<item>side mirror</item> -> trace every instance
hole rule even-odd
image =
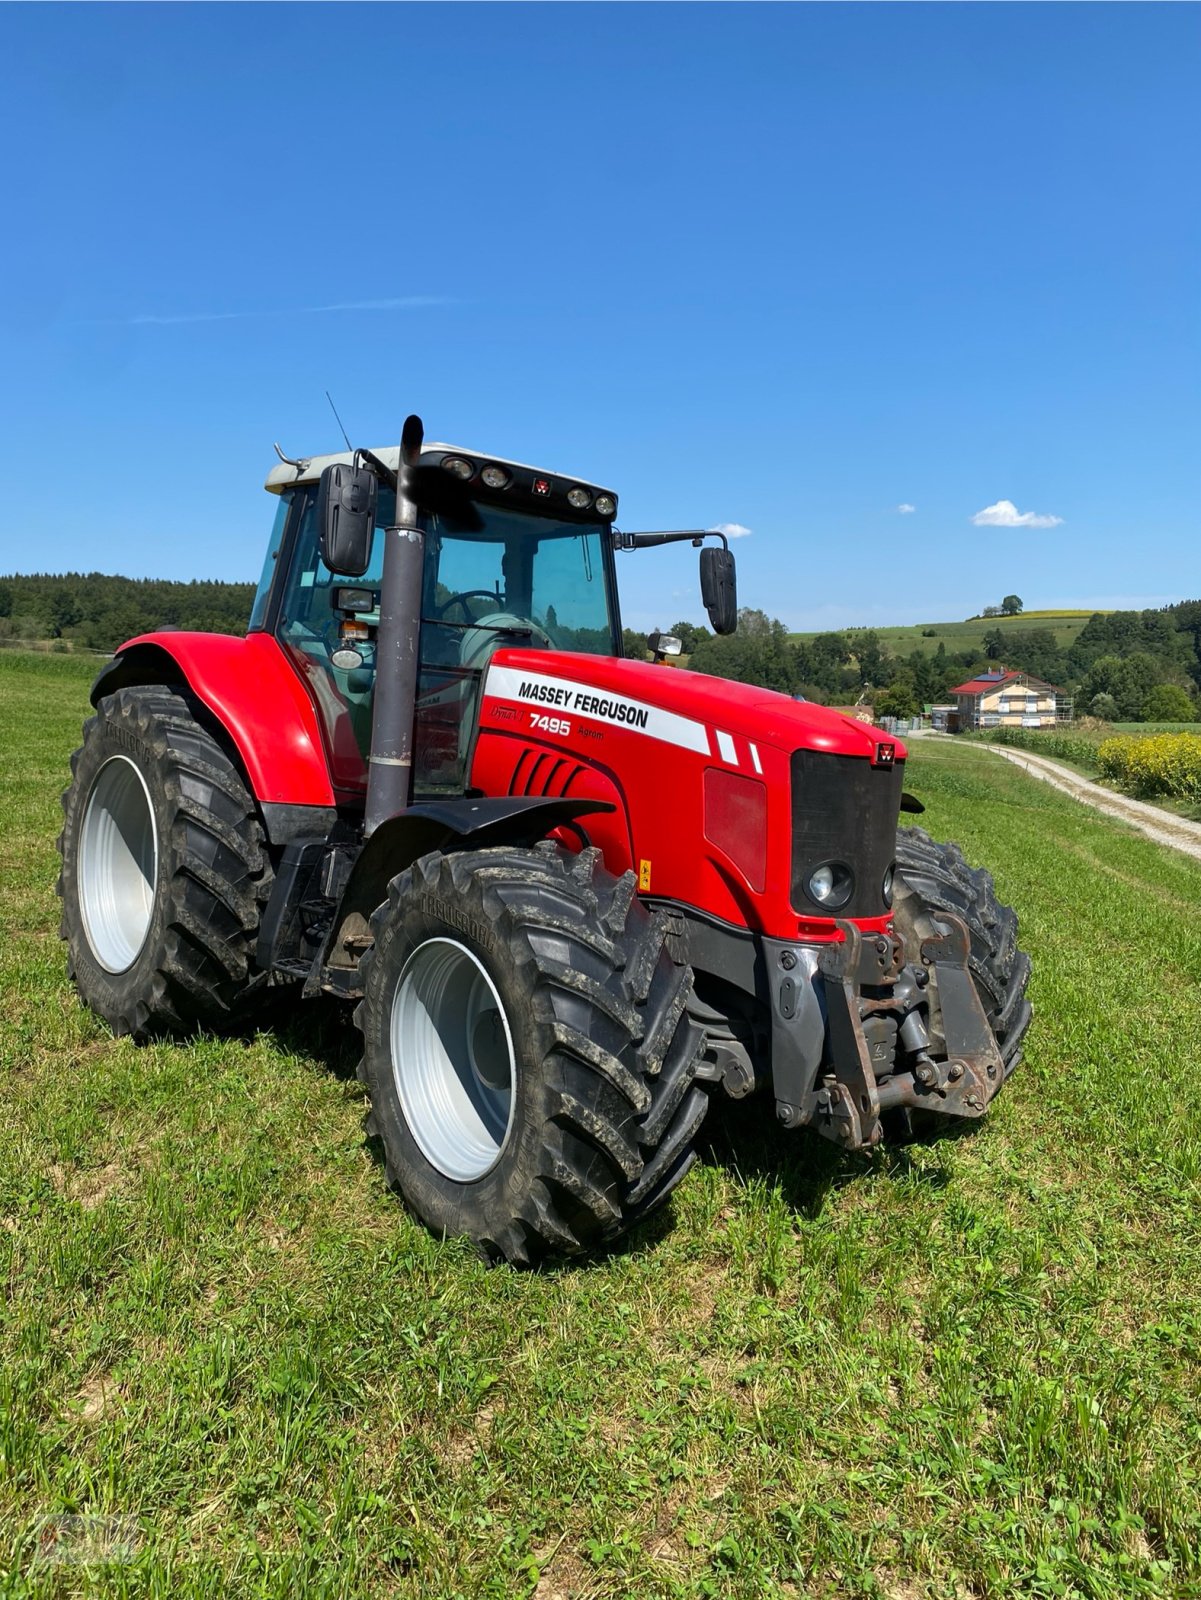
[[[353,577],[361,577],[369,567],[375,522],[378,486],[376,477],[368,468],[336,462],[322,472],[319,484],[317,505],[321,558],[332,573]]]
[[[726,547],[705,547],[700,553],[700,582],[702,599],[715,632],[721,636],[735,633],[737,623],[736,571],[734,554]]]

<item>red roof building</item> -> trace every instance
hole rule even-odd
[[[948,721],[949,731],[1005,726],[1033,728],[1050,727],[1073,719],[1072,701],[1060,689],[1026,673],[999,667],[980,674],[949,691],[957,709]]]

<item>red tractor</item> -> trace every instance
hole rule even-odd
[[[897,816],[922,807],[903,792],[904,746],[867,725],[769,691],[622,657],[615,567],[624,552],[706,533],[620,533],[611,489],[456,447],[425,444],[419,419],[408,419],[398,448],[284,462],[267,479],[278,513],[245,638],[166,631],[131,639],[99,675],[65,803],[60,889],[71,973],[82,998],[119,1033],[137,1038],[247,1022],[273,987],[351,1000],[363,1038],[362,1076],[389,1181],[429,1226],[517,1264],[597,1247],[661,1204],[692,1163],[696,1136],[715,1096],[769,1092],[785,1128],[811,1128],[849,1150],[980,1115],[1016,1064],[1030,1015],[1013,911],[998,904],[989,875]],[[718,633],[736,626],[734,560],[724,542],[700,551],[702,598]]]

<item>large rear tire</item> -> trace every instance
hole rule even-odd
[[[531,848],[498,848],[424,857],[394,879],[371,924],[375,943],[363,960],[364,998],[355,1015],[365,1040],[360,1076],[372,1100],[367,1129],[382,1142],[388,1182],[435,1233],[472,1238],[488,1257],[526,1266],[550,1255],[575,1255],[613,1240],[664,1201],[695,1160],[693,1142],[707,1108],[706,1092],[694,1082],[704,1038],[687,1013],[692,973],[669,954],[666,924],[638,902],[632,873],[614,880],[591,847],[575,857],[549,843]]]
[[[1021,1061],[1023,1039],[1033,1014],[1025,993],[1030,974],[1030,958],[1017,945],[1018,925],[1015,910],[998,902],[990,872],[970,866],[955,843],[937,843],[921,828],[899,828],[897,836],[897,870],[895,892],[895,924],[913,954],[922,940],[937,932],[934,921],[939,911],[950,912],[966,923],[970,937],[969,969],[1000,1052],[1006,1079]],[[918,1111],[891,1119],[887,1131],[895,1136],[959,1126],[928,1112]],[[934,994],[930,1028],[937,1049],[940,1019]]]
[[[95,716],[86,723],[82,746],[71,757],[72,783],[63,796],[64,826],[58,844],[63,863],[57,887],[62,903],[61,937],[67,942],[69,971],[81,998],[118,1033],[139,1039],[244,1021],[249,999],[266,984],[253,959],[260,918],[273,875],[253,801],[239,773],[182,696],[160,685],[122,689],[100,700]]]

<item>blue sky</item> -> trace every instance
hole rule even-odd
[[[1153,604],[1201,592],[1196,556],[1201,497],[1200,9],[1192,6],[519,5],[283,6],[9,6],[0,8],[0,133],[6,153],[6,246],[0,258],[0,431],[6,468],[0,570],[94,569],[165,577],[256,577],[272,509],[261,491],[275,438],[296,454],[336,445],[327,387],[357,442],[391,442],[407,410],[421,410],[429,434],[614,483],[627,528],[739,523],[740,599],[801,627],[962,617],[1014,590],[1032,606]],[[621,558],[625,621],[648,627],[702,614],[688,547]]]

